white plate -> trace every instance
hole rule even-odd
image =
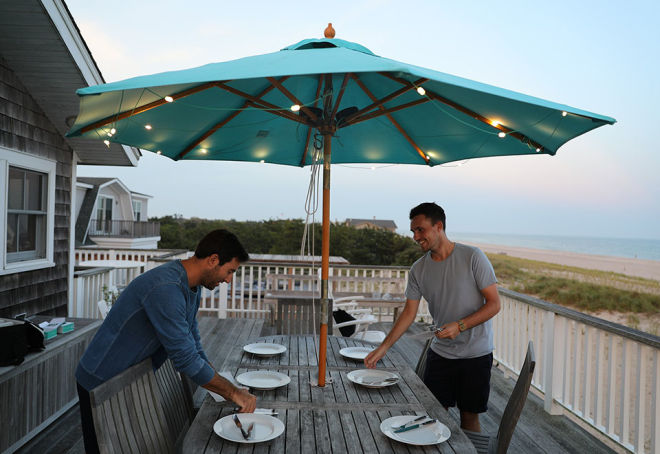
[[[261,370],[257,370],[244,373],[237,376],[236,379],[240,384],[251,388],[263,390],[271,390],[286,385],[291,381],[289,376],[275,371]]]
[[[233,420],[233,415],[226,416],[216,421],[213,427],[214,432],[221,437],[228,440],[240,443],[256,443],[271,440],[281,435],[284,431],[284,423],[277,418],[269,415],[250,413],[245,413],[237,415],[245,431],[251,423],[254,423],[254,427],[248,440],[244,439],[239,428],[235,424]]]
[[[354,383],[371,388],[380,388],[393,385],[397,383],[399,378],[397,374],[391,372],[375,369],[360,369],[351,371],[347,374],[347,378]],[[391,378],[395,378],[398,380],[380,384],[378,383]]]
[[[415,429],[398,433],[394,433],[392,427],[397,427],[413,420],[419,416],[416,415],[402,415],[388,418],[381,423],[380,428],[381,432],[390,438],[407,444],[418,445],[429,445],[443,442],[450,438],[451,433],[448,427],[441,423],[437,422]]]
[[[340,350],[340,354],[345,357],[358,360],[363,360],[370,352],[374,350],[374,348],[366,347],[347,347]]]
[[[285,352],[288,349],[283,345],[272,343],[254,343],[243,346],[244,351],[255,355],[262,356],[272,356],[280,354]]]

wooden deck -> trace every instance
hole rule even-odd
[[[531,392],[515,431],[509,449],[510,453],[572,453],[581,454],[586,452],[611,453],[616,452],[564,416],[552,416],[543,411],[543,401]],[[84,452],[78,407],[75,406],[17,452],[22,453],[30,452],[80,454]],[[482,430],[492,434],[497,432],[500,419],[515,382],[494,366],[492,373],[492,389],[487,413],[481,417]],[[422,343],[410,340],[404,337],[394,346],[414,368],[422,348]],[[199,325],[205,348],[215,350],[218,355],[226,349],[214,342],[214,325],[218,323],[217,319],[210,318]],[[261,336],[275,335],[275,328],[267,323],[261,329]],[[390,330],[391,323],[373,324],[372,329]],[[411,327],[411,334],[422,329],[418,324]],[[458,420],[458,414],[455,409],[450,412]],[[236,337],[238,342],[242,336],[239,330]],[[199,393],[195,397],[199,399]]]

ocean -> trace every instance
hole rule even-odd
[[[593,238],[587,237],[532,235],[495,234],[481,233],[461,233],[449,232],[448,236],[451,240],[509,246],[524,247],[533,249],[556,250],[587,254],[644,259],[660,261],[660,239]]]

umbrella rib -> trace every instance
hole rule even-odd
[[[399,124],[389,113],[385,113],[385,115],[395,127],[412,146],[423,159],[426,163],[430,165],[430,160],[426,154],[422,150]],[[378,98],[373,95],[359,78],[352,73],[352,78],[358,85],[367,95],[371,99],[375,102]],[[385,108],[381,105],[377,107],[381,110],[385,110]]]
[[[339,92],[333,109],[330,118],[334,119],[336,114],[342,98],[345,92],[346,87],[351,73],[346,73],[344,76],[341,87]],[[318,95],[317,93],[317,97],[318,99]]]
[[[345,121],[350,124],[354,119],[376,108],[378,108],[393,99],[402,95],[407,92],[412,90],[416,88],[416,85],[420,85],[429,80],[425,78],[421,78],[414,82],[415,85],[410,86],[406,86],[390,94],[379,100],[378,101],[376,97],[376,102],[373,102],[372,104],[361,109],[357,112],[348,117]]]
[[[300,163],[300,167],[303,167],[306,160],[306,158],[313,128],[309,126],[307,134],[305,145]],[[314,106],[316,107],[318,102],[321,89],[322,85],[323,76],[319,74],[319,78],[315,97]]]
[[[80,131],[80,135],[90,131],[130,117],[147,111],[164,104],[169,103],[163,98],[140,107],[130,109],[104,118],[96,122],[84,127]],[[175,100],[200,92],[214,86],[214,82],[210,82],[170,95]]]
[[[272,77],[265,77],[270,82],[291,101],[300,106],[301,110],[315,123],[318,122],[317,116],[309,109],[294,95],[288,90],[278,81]]]
[[[431,101],[427,98],[422,98],[420,99],[386,109],[382,106],[380,106],[380,110],[354,119],[352,121],[348,121],[343,124],[342,123],[342,127],[350,126],[361,122],[394,112],[419,105]]]
[[[513,130],[498,123],[496,123],[481,115],[455,102],[443,97],[432,91],[427,89],[425,95],[432,99],[436,100],[477,120],[482,122],[503,132],[508,135],[517,139],[524,144],[534,146],[532,147],[542,150],[546,148],[543,145],[533,140],[529,137],[519,132]],[[396,77],[389,74],[380,72],[381,75],[404,85],[413,86],[410,82]]]
[[[271,113],[288,119],[300,123],[310,126],[311,124],[306,121],[302,118],[296,115],[289,113],[287,109],[283,109],[275,105],[244,92],[229,86],[222,82],[214,82],[214,85],[231,93],[244,98],[249,101],[250,101],[258,108]]]
[[[232,112],[229,116],[212,127],[205,133],[186,147],[183,151],[176,156],[175,160],[178,160],[182,158],[206,139],[223,127],[242,112],[247,107],[252,103],[249,101],[245,101],[243,105],[239,110]],[[276,87],[270,85],[256,96],[259,99]],[[286,76],[279,80],[284,81],[291,76]]]

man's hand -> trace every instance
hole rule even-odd
[[[451,339],[455,339],[460,333],[458,322],[452,322],[441,326],[439,330],[435,332],[435,336],[439,339],[444,339],[448,338]]]
[[[239,387],[231,394],[230,399],[240,407],[239,413],[253,413],[256,408],[256,397],[248,392],[248,390]]]
[[[364,363],[367,368],[375,368],[378,361],[384,357],[388,349],[381,344],[381,345],[374,350],[370,352],[364,360]]]

